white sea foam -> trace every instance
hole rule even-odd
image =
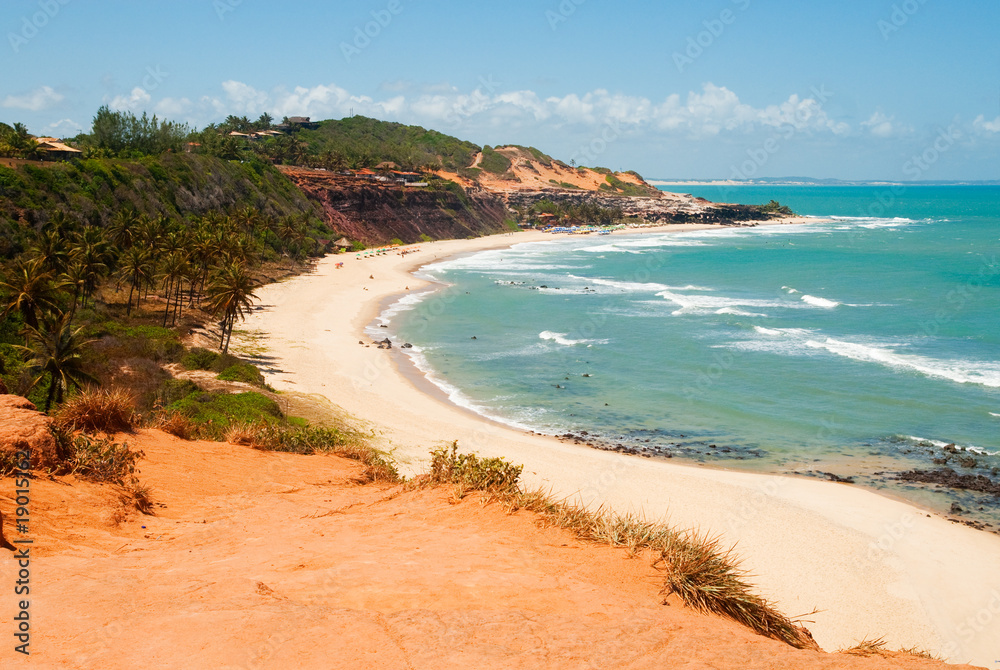
[[[905,438],[912,441],[917,444],[923,443],[932,445],[938,448],[954,446],[961,450],[983,456],[995,456],[1000,455],[1000,451],[990,451],[974,445],[962,445],[951,442],[947,442],[933,439],[907,435]]]
[[[725,307],[716,311],[715,313],[721,315],[726,315],[724,314],[753,317],[766,317],[766,314],[760,313],[749,312],[730,307]]]
[[[788,286],[781,286],[782,290],[785,290],[788,294],[792,294],[801,293],[798,290]]]
[[[656,283],[646,283],[596,278],[588,278],[570,274],[569,278],[593,285],[607,287],[629,292],[655,292],[672,290],[695,291],[703,291],[707,292],[715,290],[711,288],[693,285],[689,285],[682,287],[677,287]]]
[[[1000,418],[1000,413],[996,413],[990,412],[990,415],[996,417]]]
[[[414,365],[425,377],[429,381],[441,390],[453,404],[469,410],[487,418],[513,427],[522,430],[529,431],[533,429],[529,426],[518,422],[510,418],[494,414],[488,409],[476,403],[459,389],[436,374],[423,352],[415,348],[403,350]]]
[[[834,354],[859,361],[874,363],[893,368],[915,371],[929,377],[945,379],[958,383],[976,384],[994,388],[1000,388],[1000,365],[981,361],[961,360],[941,360],[913,354],[900,354],[888,348],[861,344],[828,338],[822,341],[809,339],[805,342],[806,346],[816,349],[822,349]]]
[[[982,361],[959,359],[937,359],[916,354],[900,353],[892,349],[907,345],[900,342],[859,343],[831,338],[821,338],[816,330],[787,328],[777,329],[754,326],[754,330],[762,339],[730,343],[731,348],[752,351],[767,351],[787,355],[808,355],[812,352],[822,351],[856,361],[872,363],[894,369],[917,372],[928,377],[944,379],[958,383],[976,384],[993,388],[1000,388],[1000,364]]]
[[[595,343],[603,343],[607,342],[603,340],[575,339],[568,339],[568,333],[560,333],[549,331],[544,331],[539,334],[539,338],[543,340],[551,341],[564,346],[573,346],[581,344],[587,344],[588,346]]]
[[[679,293],[675,290],[665,290],[655,294],[679,306],[680,307],[671,314],[676,315],[691,315],[717,313],[722,309],[737,309],[742,307],[769,308],[797,307],[797,304],[770,300],[746,298],[732,298],[714,295],[694,294],[685,294]]]
[[[806,295],[802,295],[801,300],[811,305],[827,309],[832,309],[842,304],[839,302],[830,300],[805,294]]]

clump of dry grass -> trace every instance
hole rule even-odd
[[[840,649],[837,653],[866,657],[870,656],[891,657],[897,656],[901,654],[931,660],[939,660],[938,657],[925,650],[916,647],[904,648],[896,652],[887,649],[887,643],[883,637],[872,639],[865,638],[852,647]]]
[[[133,508],[146,515],[153,515],[152,488],[141,482],[134,476],[122,485],[120,497],[122,504]]]
[[[783,641],[797,648],[814,648],[815,643],[807,631],[779,612],[765,600],[752,592],[752,586],[745,580],[749,575],[739,567],[741,561],[735,556],[733,548],[723,548],[719,538],[696,532],[686,532],[669,537],[654,566],[663,572],[665,581],[662,595],[676,594],[688,605],[702,612],[720,614],[737,621],[763,635]]]
[[[109,438],[94,438],[82,433],[72,439],[73,456],[63,463],[61,470],[63,474],[76,474],[86,479],[98,482],[109,482],[123,486],[132,479],[137,471],[137,463],[145,454],[140,450],[134,450],[126,443],[118,443]]]
[[[646,550],[658,555],[654,565],[664,572],[664,594],[676,593],[686,604],[698,610],[728,617],[764,635],[798,648],[818,648],[808,631],[778,611],[764,599],[754,594],[731,549],[723,550],[718,539],[691,532],[680,532],[663,524],[649,522],[633,515],[620,515],[600,509],[592,511],[582,506],[555,499],[544,490],[523,490],[518,482],[523,466],[515,466],[499,458],[483,458],[457,452],[457,443],[432,452],[431,472],[419,482],[432,485],[453,484],[462,492],[480,490],[486,493],[485,499],[498,501],[509,513],[522,509],[538,514],[544,523],[571,531],[581,540],[625,548],[634,555]]]
[[[862,656],[868,656],[885,652],[886,642],[883,636],[875,639],[871,639],[865,638],[852,647],[838,650],[839,653]]]
[[[137,423],[137,417],[135,413],[135,398],[128,392],[122,389],[87,389],[67,400],[60,408],[55,417],[57,424],[68,430],[74,431],[114,433],[132,431]]]
[[[197,431],[196,425],[189,419],[179,412],[175,412],[160,414],[153,422],[151,426],[185,440],[193,440]]]
[[[243,423],[231,425],[224,435],[225,441],[262,450],[303,454],[328,453],[358,461],[365,466],[365,470],[355,481],[362,484],[374,482],[389,483],[400,483],[402,479],[390,457],[386,454],[370,446],[364,433],[346,428],[304,427],[290,427],[267,424]]]

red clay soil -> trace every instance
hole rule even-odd
[[[476,493],[456,502],[448,488],[420,491],[351,483],[361,467],[338,457],[264,453],[224,443],[186,442],[154,430],[124,438],[145,452],[140,478],[154,489],[155,516],[125,513],[113,488],[74,479],[38,477],[31,482],[31,663],[12,650],[15,567],[12,551],[0,552],[0,640],[0,667],[65,668],[357,668],[446,670],[452,668],[962,668],[909,656],[866,658],[793,649],[721,618],[697,614],[675,601],[661,606],[658,580],[647,559],[629,558],[623,550],[583,544],[562,530],[538,527],[532,513],[505,514],[497,505],[482,506]],[[7,477],[0,488],[0,510],[9,524],[14,510],[13,480]],[[8,525],[7,538],[21,536]]]

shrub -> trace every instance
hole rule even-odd
[[[190,395],[202,391],[201,387],[192,381],[184,379],[175,379],[171,378],[162,383],[157,391],[157,399],[160,406],[165,407]]]
[[[259,393],[249,392],[234,394],[214,392],[198,392],[189,395],[173,403],[166,408],[168,412],[177,411],[197,425],[199,435],[213,439],[221,439],[230,426],[241,423],[270,424],[279,422],[283,417],[279,407],[274,401]]]
[[[203,348],[193,348],[186,353],[181,359],[181,363],[187,370],[212,370],[214,366],[221,357],[219,353]]]
[[[134,411],[135,399],[130,393],[121,389],[107,389],[103,390],[87,389],[67,400],[56,414],[55,419],[58,424],[70,430],[81,430],[87,432],[101,431],[106,433],[131,432],[137,423],[137,418]]]
[[[432,452],[430,479],[434,482],[457,484],[463,490],[477,490],[493,493],[511,493],[517,491],[519,478],[524,466],[510,464],[502,458],[481,458],[473,454],[458,454],[457,449],[457,442],[453,442],[450,448],[442,447]]]
[[[264,378],[255,365],[248,363],[238,363],[225,368],[217,377],[218,380],[243,382],[257,386],[264,386]]]
[[[192,440],[197,432],[197,428],[191,420],[178,412],[173,412],[161,414],[153,424],[153,427],[173,435],[184,440]]]
[[[72,439],[73,455],[71,460],[66,463],[65,471],[69,474],[76,474],[86,479],[99,482],[108,482],[124,485],[126,478],[135,474],[137,461],[145,455],[142,451],[134,451],[125,443],[116,443],[110,438],[93,438],[85,434],[80,434]]]

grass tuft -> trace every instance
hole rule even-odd
[[[179,412],[175,411],[167,413],[161,413],[151,426],[184,440],[193,440],[197,433],[197,427],[191,420]]]
[[[364,472],[355,480],[359,483],[399,483],[403,481],[390,456],[368,445],[366,434],[347,428],[330,428],[303,426],[280,426],[272,424],[238,423],[229,426],[224,435],[226,441],[262,450],[309,455],[319,453],[328,453],[358,461],[365,466]]]
[[[122,486],[120,497],[122,504],[133,508],[146,515],[153,515],[152,489],[147,485],[140,482],[137,478],[133,476],[126,482]]]
[[[135,398],[127,391],[120,389],[87,389],[74,396],[64,403],[55,416],[56,423],[68,430],[81,430],[87,432],[102,432],[106,433],[131,432],[137,423],[137,417],[135,413]]]
[[[672,536],[660,551],[660,558],[653,564],[664,573],[665,584],[661,593],[665,595],[676,594],[689,606],[699,611],[726,616],[765,636],[780,640],[799,648],[809,648],[815,644],[802,627],[798,626],[790,619],[773,608],[767,601],[753,593],[751,585],[746,581],[747,573],[741,568],[732,548],[726,549],[721,546],[719,538],[695,532],[687,532]]]
[[[731,549],[723,550],[718,539],[691,532],[680,532],[663,524],[648,522],[633,515],[620,515],[600,509],[593,511],[579,505],[555,499],[545,490],[524,490],[518,482],[523,466],[515,466],[499,458],[480,458],[473,454],[459,454],[457,442],[432,452],[431,472],[414,484],[455,484],[460,496],[471,490],[485,491],[487,500],[496,500],[510,513],[523,509],[538,514],[544,523],[568,530],[584,541],[625,548],[634,555],[647,550],[659,555],[654,565],[665,573],[664,594],[676,593],[686,604],[699,610],[726,616],[762,634],[798,648],[818,649],[809,632],[779,612],[762,598],[753,594]]]
[[[94,438],[85,434],[79,434],[72,439],[73,457],[62,466],[66,474],[75,474],[92,481],[114,483],[123,486],[135,476],[137,461],[144,456],[144,452],[132,450],[127,443],[118,443],[109,438]]]
[[[838,650],[839,653],[862,656],[867,656],[881,654],[886,651],[886,642],[883,636],[875,639],[869,639],[865,638],[852,647]]]

